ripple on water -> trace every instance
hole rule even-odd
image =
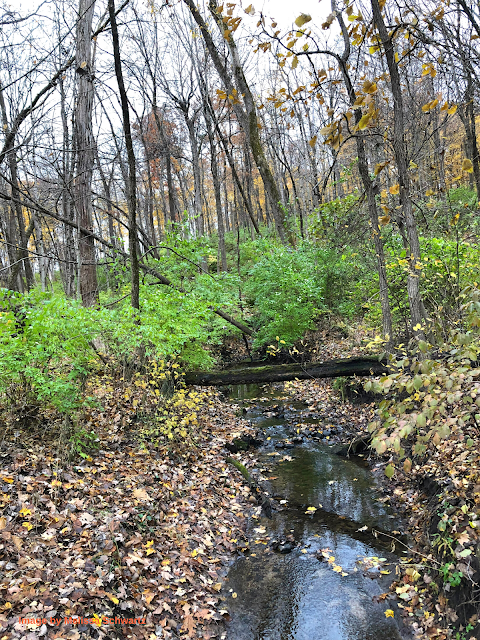
[[[362,557],[383,556],[394,566],[397,558],[376,543],[372,535],[358,530],[365,525],[387,532],[400,526],[389,510],[379,501],[373,476],[365,466],[354,461],[338,458],[325,446],[306,444],[289,451],[290,460],[277,462],[275,458],[261,454],[262,462],[273,463],[271,489],[273,493],[282,495],[288,502],[285,510],[274,514],[273,519],[252,522],[251,554],[235,561],[226,578],[223,592],[226,598],[226,606],[231,616],[227,636],[229,640],[401,640],[395,619],[385,617],[385,611],[393,606],[374,598],[387,591],[393,575],[365,575],[357,561]],[[295,537],[296,547],[292,553],[284,555],[271,551],[269,545],[271,540],[284,538],[288,535]],[[286,420],[277,425],[255,414],[255,425],[267,430],[274,441],[276,431],[284,437]],[[329,549],[334,560],[329,563],[321,554],[322,549]],[[305,513],[305,506],[315,506],[318,510],[311,515]],[[260,525],[266,528],[266,533],[258,534],[252,530]],[[276,397],[273,403],[282,405],[282,400]],[[332,570],[334,566],[342,568],[341,572]],[[247,396],[255,397],[252,388]],[[260,534],[261,540],[254,544]],[[262,388],[262,397],[267,396]]]

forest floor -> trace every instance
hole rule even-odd
[[[0,636],[1,640],[48,638],[169,638],[174,637],[217,638],[224,633],[222,602],[219,596],[223,572],[244,538],[246,511],[252,508],[248,490],[237,471],[225,461],[224,444],[239,428],[240,419],[211,392],[204,395],[197,414],[198,422],[196,441],[186,446],[165,445],[148,450],[138,439],[139,425],[134,421],[138,409],[135,394],[125,399],[125,390],[120,386],[114,391],[98,384],[93,391],[102,401],[103,409],[92,409],[83,417],[88,428],[95,427],[101,446],[83,461],[71,463],[65,458],[57,434],[63,425],[53,423],[40,435],[38,427],[20,441],[5,442],[0,475],[0,591]]]
[[[102,402],[102,407],[88,409],[82,419],[87,429],[95,428],[101,446],[84,459],[69,460],[67,442],[61,438],[63,424],[46,415],[42,424],[12,435],[3,442],[0,477],[0,640],[46,638],[78,640],[85,638],[225,638],[224,620],[229,617],[220,590],[229,562],[245,548],[246,519],[260,510],[239,472],[227,463],[225,443],[252,429],[218,393],[200,389],[194,441],[154,445],[140,436],[142,429],[138,421],[140,393],[96,379],[90,392]],[[389,459],[371,455],[369,461],[388,502],[403,516],[410,541],[408,560],[398,567],[393,589],[416,637],[468,640],[476,621],[479,574],[480,436],[474,427],[465,427],[437,446],[433,445],[428,456],[414,464],[409,475],[399,469],[390,481],[383,474]],[[345,402],[329,381],[312,380],[288,383],[288,394],[314,410],[333,415],[344,428],[331,441],[347,441],[366,433],[376,405]],[[255,449],[240,456],[244,465],[255,467]],[[329,357],[344,356],[347,348],[324,350]],[[464,575],[459,586],[455,585],[460,572]]]

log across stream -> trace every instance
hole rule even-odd
[[[340,377],[381,375],[389,372],[384,362],[375,357],[359,357],[357,358],[339,359],[322,362],[298,363],[278,365],[268,365],[261,363],[249,363],[243,367],[207,372],[187,372],[185,379],[186,384],[192,385],[215,386],[250,384],[259,384],[279,382],[297,379],[325,378]]]
[[[301,422],[316,426],[314,415],[306,404],[292,401],[280,391],[265,387],[251,387],[233,387],[232,395],[251,425],[264,439],[255,467],[249,469],[253,477],[272,499],[275,508],[268,518],[258,506],[252,515],[248,529],[249,543],[230,568],[223,585],[224,608],[230,613],[226,640],[399,640],[406,637],[395,602],[387,597],[389,585],[395,578],[395,567],[399,559],[392,551],[391,543],[403,526],[397,516],[385,505],[377,488],[374,476],[361,457],[346,459],[337,456],[327,442],[302,436]],[[249,459],[240,451],[235,457],[240,463]],[[396,553],[401,552],[402,545],[397,543]]]

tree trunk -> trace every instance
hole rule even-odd
[[[217,158],[217,151],[214,133],[212,126],[212,120],[208,105],[204,95],[204,112],[210,146],[211,167],[214,190],[217,219],[218,245],[217,272],[223,271],[227,272],[227,259],[225,243],[225,231],[222,208],[221,195],[221,186],[220,182]]]
[[[27,290],[31,289],[34,285],[34,279],[33,272],[28,253],[28,243],[25,232],[25,223],[22,208],[20,201],[20,194],[18,180],[18,170],[16,152],[13,150],[8,153],[8,161],[10,173],[12,195],[17,200],[11,210],[15,212],[19,237],[19,245],[17,248],[15,259],[16,264],[12,267],[11,276],[11,285],[15,286],[18,275],[22,272],[22,266],[25,273]],[[0,86],[0,106],[2,117],[4,130],[8,134],[10,128],[6,108],[3,92],[3,90]]]
[[[131,306],[139,310],[139,272],[137,226],[136,214],[137,206],[136,179],[136,163],[131,132],[130,118],[128,101],[124,83],[120,57],[119,40],[115,11],[114,0],[108,0],[108,6],[111,24],[114,55],[115,72],[119,89],[122,112],[122,116],[126,147],[128,159],[128,170],[127,193],[129,212],[129,253],[131,269]]]
[[[94,160],[94,142],[92,128],[92,120],[94,93],[91,42],[93,16],[95,4],[95,0],[79,0],[79,16],[77,24],[76,47],[77,100],[75,112],[75,146],[76,150],[75,197],[78,225],[88,231],[80,233],[78,241],[79,245],[79,274],[81,299],[84,306],[93,306],[98,303],[98,288],[95,258],[95,248],[93,236],[89,232],[93,230],[91,185]]]
[[[244,107],[239,100],[233,100],[232,106],[241,127],[248,139],[256,163],[269,197],[277,232],[282,243],[287,243],[287,237],[290,244],[294,245],[294,236],[287,228],[287,220],[280,204],[280,193],[269,165],[261,141],[255,103],[248,84],[245,77],[236,46],[231,34],[227,37],[227,42],[232,58],[233,74],[237,88],[235,88],[234,83],[211,36],[209,29],[193,0],[183,0],[189,9],[195,21],[200,28],[212,60],[228,95],[238,95],[242,96]],[[223,37],[225,32],[221,15],[219,13],[215,0],[210,0],[209,9]]]
[[[379,279],[379,290],[382,312],[382,330],[383,336],[390,344],[393,337],[392,321],[383,243],[378,221],[378,213],[376,197],[377,188],[372,181],[369,169],[364,135],[360,129],[356,135],[356,146],[359,172],[367,198],[367,202],[376,255],[377,271]],[[356,94],[348,70],[348,60],[350,52],[349,38],[343,18],[339,12],[337,18],[343,35],[345,48],[342,56],[338,60],[352,108],[356,100]],[[360,122],[362,115],[361,108],[354,108],[354,114],[356,125]],[[332,12],[336,9],[334,0],[332,6]]]
[[[185,384],[208,386],[219,386],[233,384],[268,383],[285,381],[297,379],[326,378],[349,376],[376,376],[389,373],[385,363],[374,357],[365,357],[363,358],[354,358],[333,360],[320,363],[316,362],[304,364],[266,365],[259,363],[253,363],[245,368],[219,371],[203,372],[187,372],[185,379]]]
[[[421,255],[420,246],[410,191],[410,180],[408,172],[407,155],[405,141],[405,126],[404,109],[401,82],[397,63],[395,59],[394,45],[384,21],[381,9],[378,0],[371,0],[374,21],[378,31],[385,54],[390,75],[391,89],[394,102],[394,121],[393,144],[399,182],[400,198],[409,246],[409,271],[407,281],[407,287],[412,327],[417,337],[422,337],[423,304],[421,298],[419,282],[421,270],[416,268],[421,266]]]

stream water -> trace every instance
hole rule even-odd
[[[300,443],[297,423],[315,423],[315,418],[305,416],[306,404],[290,402],[281,392],[243,385],[233,388],[230,397],[244,409],[245,417],[265,436],[265,443],[259,451],[258,468],[270,495],[276,498],[281,510],[275,510],[272,519],[260,516],[252,519],[248,529],[250,550],[232,564],[224,584],[224,592],[230,616],[227,640],[395,640],[406,637],[397,625],[398,613],[394,618],[385,616],[386,610],[395,608],[391,601],[382,599],[395,575],[396,556],[391,552],[390,537],[373,534],[372,529],[388,533],[402,528],[396,517],[381,501],[373,475],[361,458],[346,459],[335,455],[329,445],[305,437]]]

